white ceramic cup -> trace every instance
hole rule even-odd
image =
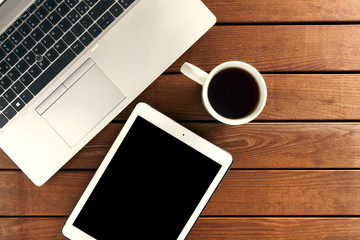
[[[181,68],[181,72],[186,76],[203,86],[202,91],[202,101],[205,108],[214,118],[223,123],[231,125],[238,125],[247,123],[253,120],[260,114],[264,107],[266,102],[267,96],[267,90],[265,82],[262,76],[255,68],[248,64],[243,62],[237,61],[231,61],[220,64],[216,67],[208,74],[208,73],[189,63],[185,62]],[[253,111],[243,117],[234,119],[225,117],[216,112],[209,102],[208,93],[208,89],[214,76],[218,73],[224,70],[231,68],[236,68],[246,72],[251,75],[256,82],[259,92],[259,99],[257,104]]]

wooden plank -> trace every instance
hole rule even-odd
[[[34,240],[32,239],[41,240],[64,240],[65,238],[61,233],[62,227],[67,219],[65,217],[51,218],[28,218],[16,217],[14,218],[0,218],[0,238],[5,240]]]
[[[214,218],[204,218],[200,217],[197,221],[194,227],[191,231],[187,239],[266,239],[346,239],[356,239],[360,238],[360,218],[261,218],[224,218],[220,217]],[[64,238],[61,233],[62,226],[66,220],[66,217],[48,218],[15,217],[17,218],[0,218],[0,235],[2,239],[11,240],[25,240],[29,239],[46,240],[50,239],[55,240],[63,240]]]
[[[360,218],[200,218],[196,223],[189,235],[187,239],[217,239],[221,240],[228,239],[234,240],[239,239],[252,239],[256,240],[261,239],[287,239],[291,240],[296,239],[360,239]]]
[[[94,173],[94,171],[74,172],[59,172],[44,185],[40,187],[35,186],[21,171],[0,171],[0,216],[60,216],[69,215],[78,200],[88,184]]]
[[[231,153],[234,159],[233,168],[259,168],[263,169],[284,168],[360,168],[360,123],[275,123],[252,123],[240,126],[228,126],[218,123],[186,123],[184,126]],[[112,123],[108,126],[100,133],[83,149],[71,160],[65,165],[63,169],[96,169],[100,164],[115,139],[122,128],[123,124]],[[18,169],[12,161],[0,150],[0,169]]]
[[[260,25],[258,26],[215,26],[208,32],[192,47],[170,67],[168,71],[175,72],[179,72],[181,65],[185,62],[190,62],[208,71],[212,69],[217,65],[223,62],[233,60],[238,60],[246,62],[252,65],[259,70],[268,72],[317,71],[323,72],[328,71],[360,71],[360,34],[360,25]]]
[[[355,0],[343,0],[339,1],[319,0],[315,1],[303,0],[284,1],[282,0],[231,0],[219,0],[215,1],[211,0],[205,0],[203,1],[215,15],[218,23],[282,23],[311,22],[339,22],[360,21],[360,3]]]
[[[208,140],[228,151],[233,155],[234,161],[233,168],[259,168],[263,169],[268,168],[360,168],[360,124],[356,123],[275,123],[255,123],[239,126],[228,126],[218,123],[187,123],[183,125]],[[120,130],[122,124],[112,124],[90,142],[88,146],[77,154],[65,167],[66,169],[87,168],[97,168],[103,158]]]
[[[343,171],[325,170],[291,171],[287,170],[277,171],[247,171],[231,170],[203,212],[203,216],[274,216],[292,215],[297,216],[319,216],[334,215],[339,216],[354,215],[360,215],[360,171],[352,170]],[[62,171],[58,173],[47,183],[41,187],[36,187],[19,171],[0,171],[0,216],[66,216],[70,213],[93,175],[94,171]]]
[[[225,215],[229,216],[234,215],[306,215],[360,215],[360,171],[323,171],[316,170],[312,171],[230,171],[202,214],[212,216]]]
[[[266,105],[263,111],[256,120],[360,120],[360,114],[360,74],[263,74],[268,90],[268,97]],[[181,74],[175,74],[169,75],[165,74],[158,79],[146,90],[122,113],[115,119],[120,120],[126,120],[130,114],[135,104],[141,101],[146,102],[150,104],[162,112],[177,120],[215,120],[207,113],[202,104],[201,97],[202,91],[201,86]]]

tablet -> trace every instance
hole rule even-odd
[[[64,225],[62,232],[69,239],[139,239],[185,239],[207,203],[232,164],[232,155],[200,137],[156,110],[144,103],[138,103],[109,151]]]

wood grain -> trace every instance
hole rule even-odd
[[[262,74],[267,85],[268,96],[265,108],[256,120],[347,120],[352,120],[356,121],[360,119],[360,74]],[[214,120],[203,107],[201,99],[201,86],[181,74],[173,74],[169,75],[163,75],[158,79],[146,90],[122,113],[115,120],[126,120],[130,114],[135,104],[142,101],[148,103],[170,117],[176,120]]]
[[[211,0],[204,0],[203,2],[207,5],[217,18],[217,23],[241,23],[275,23],[320,22],[345,22],[360,21],[360,3],[355,0],[343,0],[339,1],[319,0],[315,1],[307,0],[285,1],[281,0],[219,0],[215,1]]]
[[[85,188],[88,184],[94,173],[94,171],[79,172],[59,172],[47,182],[44,186],[40,187],[35,186],[21,171],[0,171],[0,216],[60,216],[69,215]]]
[[[242,218],[225,218],[221,217],[213,218],[206,218],[200,217],[191,231],[187,239],[257,239],[287,239],[291,240],[296,239],[356,239],[360,237],[360,218],[269,218],[250,218],[246,217]],[[61,233],[62,227],[66,220],[65,216],[55,218],[51,217],[33,218],[29,217],[17,218],[0,218],[0,235],[1,239],[12,240],[30,240],[34,239],[39,240],[61,240],[65,239]]]
[[[276,124],[272,123],[257,123],[240,126],[228,126],[218,123],[187,123],[183,125],[211,142],[228,151],[233,155],[234,161],[233,168],[330,168],[360,168],[360,124],[356,123],[280,123]],[[88,144],[88,146],[77,154],[64,168],[71,169],[97,168],[103,158],[113,142],[121,128],[122,124],[111,124],[102,132]]]
[[[297,171],[284,170],[280,171],[254,171],[232,170],[228,174],[203,212],[204,216],[267,216],[271,215],[282,216],[319,216],[334,215],[339,216],[354,215],[360,216],[360,171],[354,170],[339,171],[329,170],[324,171],[319,170]],[[59,171],[44,187],[37,187],[32,184],[21,171],[0,171],[0,216],[66,216],[70,213],[93,175],[95,171]]]
[[[246,62],[252,65],[260,71],[273,72],[309,72],[348,71],[360,71],[360,27],[359,25],[260,25],[258,26],[215,26],[208,32],[192,47],[170,67],[168,71],[175,72],[179,72],[181,65],[185,62],[189,62],[198,66],[207,71],[211,70],[217,65],[223,62],[233,60],[237,60]]]
[[[236,215],[274,215],[278,216],[305,215],[360,215],[360,171],[327,171],[316,170],[312,171],[230,171],[204,211],[204,215],[216,216],[225,215],[229,216]]]
[[[184,126],[231,153],[234,159],[233,168],[259,168],[263,169],[270,168],[327,168],[360,168],[360,123],[354,123],[252,123],[240,126],[228,126],[218,123],[186,123]],[[122,127],[123,123],[113,123],[108,126],[100,133],[83,149],[71,160],[62,169],[96,169],[100,164]],[[0,169],[18,169],[12,161],[0,150]]]
[[[252,239],[256,240],[261,239],[286,239],[290,240],[299,239],[303,240],[306,239],[360,239],[360,218],[224,218],[218,217],[220,218],[200,218],[195,225],[187,239],[191,240],[194,239],[216,239],[220,240],[229,239],[234,240]]]
[[[67,219],[63,217],[55,218],[27,218],[17,217],[15,218],[0,218],[0,239],[9,240],[34,240],[32,239],[41,240],[62,240],[66,239],[61,233],[62,227]]]

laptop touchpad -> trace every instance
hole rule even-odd
[[[102,71],[95,63],[90,65],[86,63],[82,66],[69,77],[54,93],[61,88],[65,88],[64,92],[42,115],[51,126],[65,141],[71,148],[77,143],[103,119],[126,97],[123,94]],[[78,76],[73,85],[66,85],[66,83],[71,77],[74,82],[73,76]],[[84,69],[81,69],[87,64],[89,66],[84,74]]]

